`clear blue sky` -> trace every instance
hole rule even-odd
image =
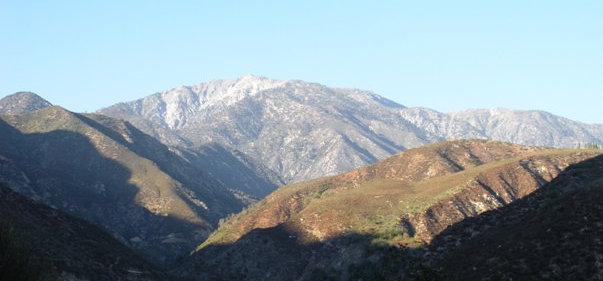
[[[407,106],[423,106],[446,112],[468,108],[503,107],[522,109],[540,109],[588,123],[603,123],[603,1],[268,1],[0,1],[0,96],[23,90],[34,91],[54,103],[75,111],[92,111],[117,102],[131,100],[181,85],[191,85],[218,78],[232,79],[247,73],[282,79],[301,79],[333,86],[368,89]]]

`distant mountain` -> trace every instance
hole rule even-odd
[[[86,222],[31,200],[0,184],[0,263],[0,280],[7,280],[168,280],[167,276],[102,230]]]
[[[35,94],[30,92],[17,92],[17,93],[10,95],[0,99],[0,115],[17,115],[29,113],[33,112],[40,109],[52,106],[52,104]]]
[[[216,143],[241,151],[274,171],[287,182],[341,172],[372,163],[407,147],[412,147],[438,140],[427,136],[422,131],[401,117],[399,111],[404,107],[367,91],[329,88],[321,85],[299,81],[281,81],[252,76],[245,76],[233,81],[217,80],[191,87],[182,87],[163,92],[132,102],[119,104],[99,111],[99,113],[130,121],[136,126],[141,126],[141,119],[153,122],[164,129],[170,129],[194,144]],[[173,141],[154,135],[169,144]],[[148,128],[147,133],[153,134]]]
[[[24,115],[3,115],[0,119],[0,180],[7,183],[18,192],[34,199],[103,227],[120,241],[157,262],[170,263],[180,256],[185,255],[217,226],[219,220],[229,214],[239,212],[248,202],[238,197],[221,181],[179,155],[171,149],[128,123],[100,115],[73,113],[59,107],[52,106]]]
[[[514,110],[497,108],[495,109],[475,109],[452,113],[448,114],[452,119],[465,121],[478,130],[477,131],[491,139],[529,145],[533,145],[555,147],[577,147],[578,144],[591,143],[603,143],[603,125],[589,125],[560,117],[544,111],[528,110]]]
[[[414,125],[422,130],[433,139],[446,140],[471,139],[491,139],[491,137],[475,127],[472,124],[453,115],[442,113],[431,109],[415,107],[416,108],[405,108],[400,110],[400,115]]]
[[[575,147],[579,144],[590,143],[603,143],[603,125],[590,125],[573,121],[541,111],[525,111],[501,109],[470,110],[448,114],[425,108],[407,108],[368,91],[330,88],[322,85],[295,80],[283,81],[253,76],[244,76],[233,81],[217,80],[189,87],[181,87],[155,94],[132,102],[122,103],[100,110],[99,113],[126,120],[165,143],[188,147],[216,143],[229,149],[234,149],[267,166],[286,182],[294,182],[339,173],[370,164],[390,156],[398,151],[444,140],[479,138],[511,142],[520,144],[559,147]]]
[[[438,280],[441,276],[436,266],[429,264],[428,252],[422,250],[448,228],[462,221],[508,205],[533,193],[553,181],[571,165],[601,155],[602,151],[586,150],[562,150],[531,147],[481,140],[440,143],[406,151],[369,166],[343,174],[284,186],[250,208],[230,219],[202,244],[188,262],[179,267],[179,274],[205,280]],[[493,246],[481,246],[491,250]],[[472,234],[467,230],[464,235]]]

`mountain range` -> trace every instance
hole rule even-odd
[[[444,140],[479,138],[510,142],[527,145],[557,147],[575,147],[583,143],[603,143],[603,125],[588,125],[541,111],[526,111],[503,109],[478,109],[452,113],[443,113],[425,108],[408,108],[371,92],[353,89],[330,88],[323,85],[296,80],[284,81],[254,76],[244,76],[235,80],[217,80],[193,86],[176,88],[133,101],[118,104],[99,110],[98,113],[129,121],[135,126],[168,144],[192,147],[212,142],[241,152],[267,166],[287,183],[340,173],[376,162],[401,150]]]
[[[475,267],[475,275],[518,279],[518,274],[503,274],[513,270],[536,278],[575,277],[595,277],[603,271],[588,259],[580,263],[558,263],[554,257],[592,254],[571,248],[594,244],[595,261],[601,245],[591,234],[601,227],[592,221],[577,223],[543,219],[547,211],[561,218],[578,218],[564,209],[552,209],[555,202],[568,207],[574,199],[584,203],[579,212],[587,220],[596,220],[597,216],[584,213],[587,207],[597,211],[601,152],[591,148],[603,142],[603,125],[581,123],[541,111],[524,111],[505,109],[474,109],[448,114],[425,108],[408,108],[368,91],[335,88],[297,80],[284,81],[248,75],[236,80],[219,80],[165,91],[131,102],[120,103],[91,114],[75,113],[55,105],[30,92],[20,92],[0,99],[0,181],[13,190],[2,187],[1,208],[22,201],[24,216],[6,210],[12,219],[2,229],[16,229],[15,240],[31,240],[44,260],[65,259],[47,273],[61,280],[107,279],[122,280],[164,280],[169,275],[194,280],[348,280],[355,279],[414,280],[462,279],[463,272],[454,271],[457,266]],[[497,260],[532,251],[554,252],[546,264],[552,268],[525,273],[518,263],[481,267],[477,259],[464,263],[450,262],[477,251],[480,258]],[[515,236],[524,245],[507,244],[499,239],[511,231],[494,225],[499,221],[519,233],[524,219],[537,225],[529,236]],[[53,226],[39,223],[56,218],[67,232],[49,240],[35,238],[30,232],[50,233]],[[478,247],[484,243],[506,245],[505,256]],[[94,251],[95,246],[106,249],[93,257],[75,255],[73,251]],[[92,232],[101,233],[103,243],[88,243]],[[55,250],[71,236],[76,243],[62,251]],[[553,268],[561,265],[580,269],[580,274]],[[99,259],[94,266],[76,260]],[[550,227],[559,240],[545,235]],[[552,249],[556,242],[565,244],[557,250]],[[92,266],[89,274],[80,268]],[[122,257],[133,263],[120,264]],[[570,241],[568,237],[580,237],[580,241]]]

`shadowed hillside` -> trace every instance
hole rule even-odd
[[[75,114],[58,107],[49,107],[26,115],[16,116],[4,116],[0,123],[0,171],[0,179],[22,194],[103,227],[120,241],[158,262],[171,264],[177,257],[185,255],[211,232],[222,217],[240,210],[246,204],[238,199],[217,180],[173,153],[165,146],[126,123],[102,116]]]
[[[0,185],[0,259],[0,279],[5,280],[168,280],[167,276],[102,230],[82,220],[35,202],[12,191],[4,185]]]
[[[179,148],[175,149],[178,154],[192,164],[211,174],[237,195],[247,196],[254,202],[263,198],[278,188],[279,186],[284,185],[284,181],[275,173],[260,163],[239,151],[228,149],[218,144],[214,143],[190,149]]]

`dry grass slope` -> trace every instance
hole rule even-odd
[[[465,219],[509,204],[532,193],[552,180],[570,165],[602,154],[600,150],[553,149],[538,147],[527,147],[505,143],[477,140],[438,143],[403,152],[375,164],[340,175],[284,186],[263,200],[230,219],[199,246],[193,258],[211,258],[203,254],[206,248],[208,254],[215,253],[215,249],[230,248],[246,251],[255,244],[250,241],[263,241],[259,230],[265,229],[268,237],[284,231],[299,249],[312,249],[320,245],[339,245],[339,249],[344,252],[357,247],[352,237],[357,237],[363,243],[368,239],[373,246],[382,249],[393,248],[417,248],[425,246],[437,235],[448,227]],[[345,257],[350,263],[366,261],[367,253]],[[217,268],[228,271],[228,267],[217,258],[210,263]],[[267,253],[275,249],[257,245]],[[348,242],[342,242],[341,237],[349,237]],[[331,256],[335,261],[342,257]],[[323,265],[329,269],[333,265]],[[313,254],[322,250],[313,250]]]

